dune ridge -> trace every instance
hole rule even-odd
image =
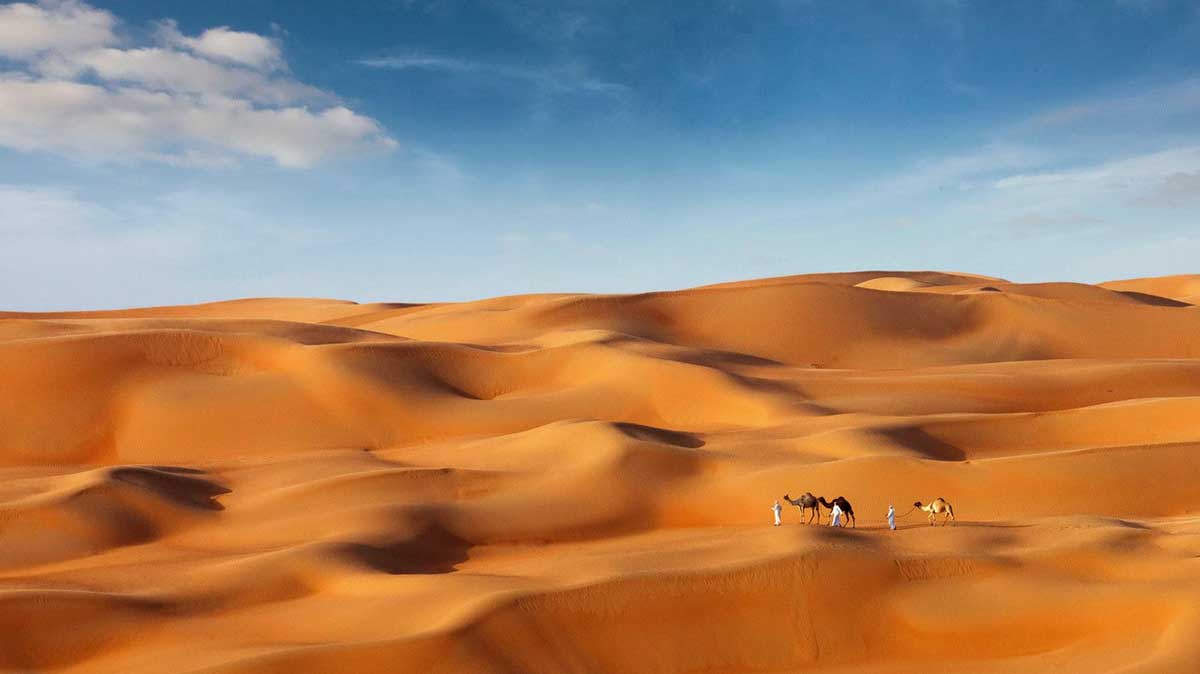
[[[631,295],[542,294],[429,305],[279,298],[107,311],[0,314],[0,671],[7,672],[662,672],[729,674],[773,672],[1193,672],[1200,666],[1200,425],[1200,276],[1028,285],[968,273],[872,271],[780,277]],[[784,527],[770,527],[773,500],[805,492],[851,498],[860,523],[853,529],[806,526],[785,502]],[[957,525],[933,528],[909,504],[941,496],[955,504]],[[897,533],[882,526],[889,503],[901,514]]]

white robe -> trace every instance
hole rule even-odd
[[[831,522],[830,526],[839,527],[841,526],[841,519],[842,511],[839,506],[835,504],[831,511]]]
[[[781,526],[781,517],[782,507],[777,501],[772,508],[774,515],[774,526]]]
[[[895,522],[895,512],[893,506],[889,506],[889,509],[887,515],[887,519],[889,526],[890,530],[895,530],[896,527]]]

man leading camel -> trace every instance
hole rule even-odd
[[[849,501],[842,496],[838,496],[831,501],[827,501],[823,496],[817,499],[820,504],[826,508],[832,510],[836,504],[844,516],[850,522],[852,526],[856,526],[856,519],[853,508]]]
[[[833,505],[831,512],[831,521],[830,526],[837,527],[842,527],[841,523],[842,511],[839,504],[835,502]]]

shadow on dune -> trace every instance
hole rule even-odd
[[[768,366],[780,366],[785,365],[780,361],[751,354],[731,351],[712,349],[704,349],[693,352],[672,355],[672,359],[682,362],[718,369],[731,365]]]
[[[146,467],[130,466],[114,468],[109,473],[111,479],[129,484],[147,490],[172,503],[207,510],[223,510],[224,506],[216,500],[217,496],[230,493],[230,489],[208,479],[192,476],[204,473],[194,469],[160,466]]]
[[[1194,305],[1188,303],[1173,299],[1150,294],[1133,291],[1114,291],[1120,294],[1135,300],[1143,304],[1155,306],[1174,307],[1189,307]]]
[[[1104,518],[1104,523],[1120,528],[1149,531],[1154,531],[1154,528],[1145,524],[1117,517],[1112,517],[1110,518]]]
[[[961,461],[966,459],[966,453],[958,447],[933,436],[918,427],[902,427],[882,430],[879,432],[886,437],[900,444],[924,455],[928,458],[943,461]]]
[[[695,435],[688,433],[628,422],[618,422],[613,425],[624,434],[634,439],[689,448],[698,448],[704,446],[705,442]]]
[[[412,536],[396,542],[379,545],[353,542],[335,544],[335,551],[354,562],[377,571],[393,575],[412,574],[441,574],[453,572],[458,564],[467,560],[472,544],[437,523],[429,523]]]

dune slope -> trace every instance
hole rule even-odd
[[[1140,279],[1099,284],[1022,284],[968,274],[882,271],[784,277],[635,295],[547,294],[425,305],[272,298],[114,311],[0,314],[0,672],[546,672],[666,672],[720,674],[779,672],[1193,672],[1200,663],[1200,314],[1195,277]],[[771,503],[807,492],[854,503],[855,528],[806,525],[786,502],[783,527],[771,526]],[[911,504],[941,497],[955,505],[954,525],[933,527]],[[900,530],[888,531],[882,519],[890,503],[898,509]]]

